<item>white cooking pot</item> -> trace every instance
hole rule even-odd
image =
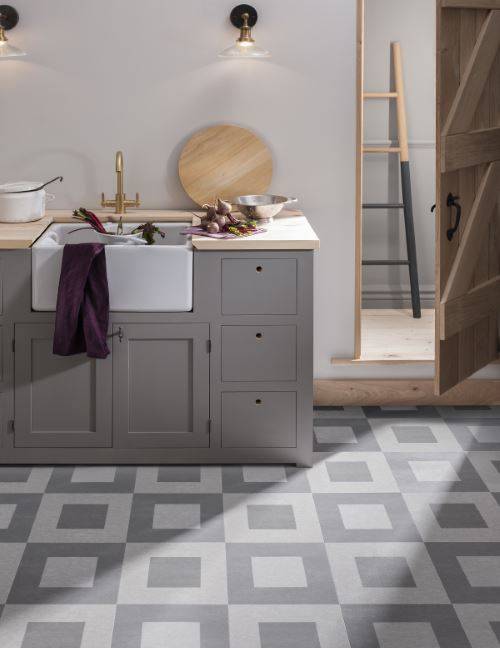
[[[0,185],[0,222],[10,223],[35,221],[40,219],[44,216],[46,202],[54,200],[55,196],[46,192],[44,188],[36,191],[26,191],[38,187],[44,183],[38,182],[25,181]]]

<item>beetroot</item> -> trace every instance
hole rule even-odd
[[[91,211],[82,207],[73,212],[73,217],[78,220],[88,223],[92,228],[101,233],[107,233],[102,223],[98,217]]]

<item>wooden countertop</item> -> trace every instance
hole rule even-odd
[[[240,250],[314,250],[319,249],[319,239],[306,218],[299,212],[282,212],[273,222],[264,224],[265,232],[248,237],[243,237],[232,239],[216,239],[200,236],[192,236],[193,247],[200,250],[225,250],[229,251]]]
[[[193,248],[201,250],[280,250],[319,249],[319,240],[302,212],[294,210],[284,210],[273,222],[264,225],[266,232],[250,237],[243,237],[236,239],[213,239],[194,235],[192,239]],[[70,210],[49,210],[42,220],[26,223],[0,223],[0,250],[19,249],[29,248],[37,240],[51,223],[75,222]],[[201,212],[182,210],[141,210],[124,214],[123,222],[185,222],[193,225],[198,224]],[[119,217],[111,211],[99,210],[95,212],[103,222],[116,222]]]
[[[40,220],[26,223],[0,223],[0,250],[19,249],[30,248],[33,243],[46,229],[53,221],[51,216],[47,215]]]

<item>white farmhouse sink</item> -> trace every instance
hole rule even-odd
[[[163,223],[158,225],[167,236],[163,239],[157,235],[155,245],[105,245],[111,311],[159,312],[186,312],[192,310],[192,287],[193,255],[190,238],[179,233],[186,228],[186,223]],[[71,243],[98,242],[98,236],[90,229],[71,231],[85,226],[79,223],[52,224],[32,247],[32,306],[35,311],[55,311],[58,287],[64,244]],[[127,223],[124,227],[124,233],[131,231],[137,224]],[[116,231],[116,223],[109,223],[104,226],[110,231]]]

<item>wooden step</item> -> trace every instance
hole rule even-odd
[[[367,146],[363,147],[363,152],[366,153],[395,153],[400,154],[401,152],[401,148],[399,147],[371,147],[373,146],[365,147]]]
[[[398,96],[397,92],[365,92],[363,95],[364,99],[394,99],[398,97]]]

